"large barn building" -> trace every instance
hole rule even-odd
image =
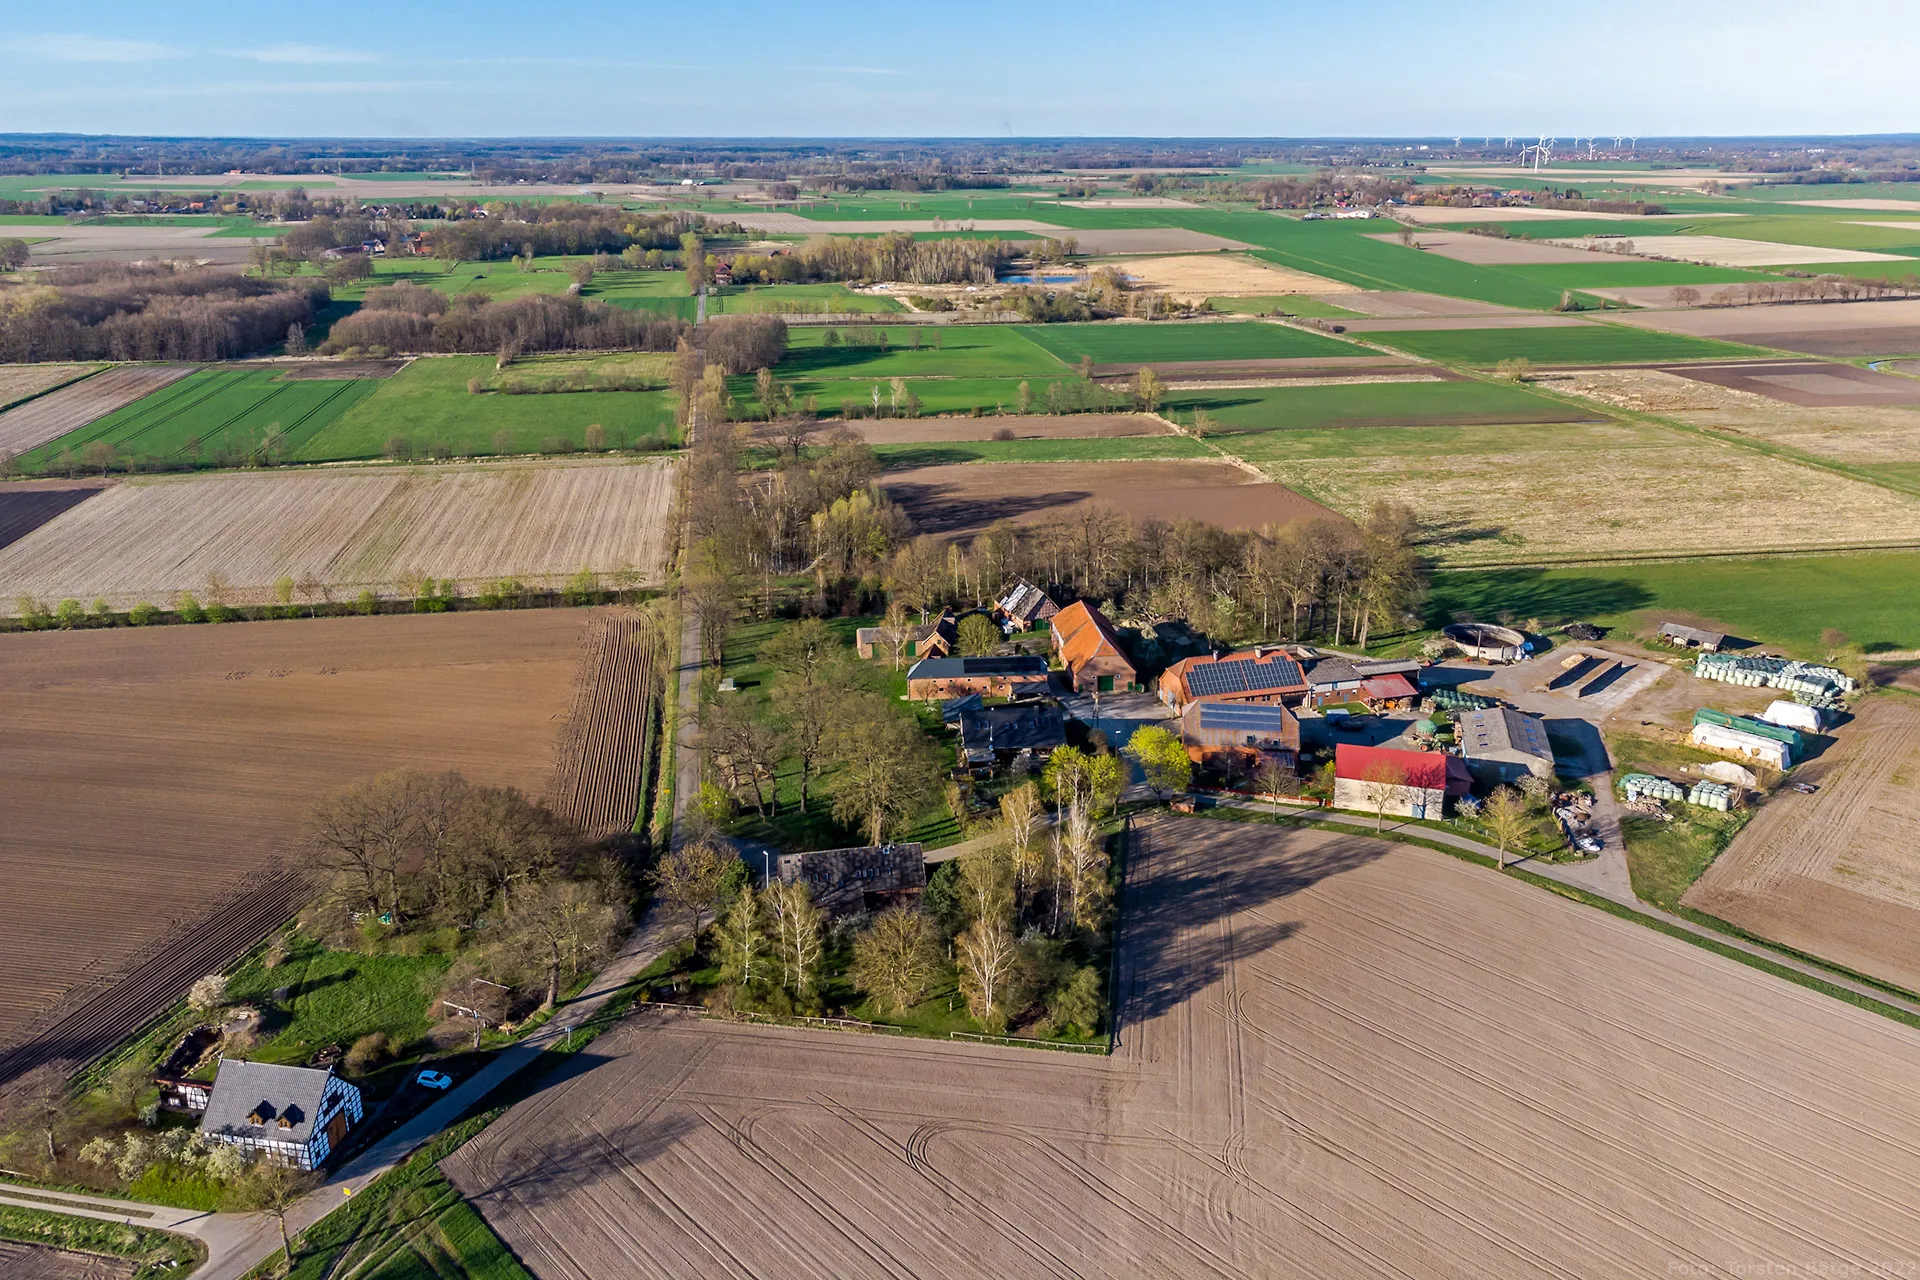
[[[1421,819],[1443,817],[1446,798],[1467,795],[1471,787],[1471,778],[1461,757],[1441,752],[1419,752],[1342,743],[1336,746],[1334,807],[1338,808]]]
[[[1023,693],[1043,693],[1048,689],[1049,673],[1045,659],[1032,655],[998,657],[950,657],[923,659],[908,670],[908,695],[915,700],[950,699],[974,693],[989,697],[1008,697]]]
[[[1307,692],[1308,683],[1300,662],[1284,651],[1256,648],[1218,657],[1189,657],[1176,662],[1163,673],[1157,685],[1160,699],[1179,712],[1197,700],[1270,704],[1297,702]]]
[[[1215,767],[1230,766],[1252,773],[1269,761],[1291,770],[1297,767],[1300,744],[1299,720],[1282,704],[1203,700],[1189,703],[1180,718],[1180,735],[1193,761]]]
[[[1125,691],[1138,688],[1138,673],[1122,647],[1117,632],[1100,611],[1082,601],[1074,603],[1060,610],[1051,621],[1054,644],[1069,675],[1071,687],[1081,693]]]

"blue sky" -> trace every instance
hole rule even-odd
[[[1483,0],[1444,5],[1388,0],[1011,3],[995,0],[946,5],[858,0],[677,6],[590,1],[285,4],[272,0],[74,0],[13,6],[0,42],[0,131],[278,136],[1044,136],[1059,135],[1218,136],[1855,133],[1920,131],[1920,99],[1910,72],[1920,54],[1920,4],[1909,0],[1615,0],[1599,5]]]

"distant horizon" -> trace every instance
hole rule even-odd
[[[1450,144],[1456,135],[1399,133],[1291,135],[1173,134],[1042,134],[1026,135],[926,134],[489,134],[467,133],[436,135],[363,134],[129,133],[46,130],[0,132],[0,143],[73,140],[167,144],[173,142],[328,143],[377,143],[414,144],[468,142],[690,144],[779,144],[822,143],[845,144],[975,143],[1001,146],[1023,144],[1165,142],[1188,144],[1269,144],[1294,147],[1321,144]],[[1679,143],[1793,144],[1798,143],[1898,142],[1920,143],[1920,129],[1899,132],[1787,134],[1781,133],[1733,134],[1664,133],[1632,135],[1642,146]],[[1462,150],[1478,149],[1475,139],[1512,137],[1517,142],[1536,139],[1537,134],[1477,134],[1459,135]],[[1566,132],[1559,139],[1586,138],[1587,133]],[[1617,136],[1610,133],[1593,135],[1596,140]]]
[[[1441,14],[1410,0],[1378,0],[1361,15],[1299,0],[1216,0],[1171,14],[1142,0],[1061,0],[1044,6],[982,0],[963,14],[848,0],[798,7],[745,0],[716,25],[700,12],[635,13],[608,0],[558,0],[535,15],[496,0],[392,6],[341,0],[321,16],[286,4],[180,0],[160,10],[128,0],[71,0],[57,10],[19,15],[1,39],[0,129],[9,133],[304,138],[828,138],[1424,138],[1562,132],[1740,138],[1885,136],[1920,125],[1913,93],[1897,69],[1920,56],[1920,7],[1881,0],[1832,0],[1816,9],[1787,0],[1621,0],[1600,16],[1522,0],[1474,0]]]

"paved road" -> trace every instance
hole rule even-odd
[[[683,599],[680,653],[677,675],[678,708],[676,721],[673,823],[673,842],[676,847],[684,840],[687,829],[686,818],[698,790],[701,773],[697,744],[698,722],[698,681],[702,665],[700,649],[701,637],[700,624],[691,607]]]

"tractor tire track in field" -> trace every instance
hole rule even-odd
[[[197,369],[192,365],[125,365],[111,368],[54,390],[0,414],[0,452],[19,455],[62,438],[186,377]]]
[[[1352,835],[1200,820],[1143,823],[1130,847],[1117,982],[1126,1033],[1122,1050],[1104,1060],[703,1022],[630,1021],[594,1045],[603,1062],[499,1121],[449,1161],[449,1171],[522,1258],[548,1258],[564,1246],[574,1280],[659,1274],[869,1277],[1050,1275],[1375,1276],[1727,1273],[1781,1259],[1855,1275],[1905,1270],[1920,1239],[1920,1208],[1898,1190],[1920,1180],[1920,1033],[1445,856]],[[561,1159],[570,1133],[606,1133],[635,1175],[619,1185],[588,1177],[540,1197],[492,1190],[515,1169]],[[650,1100],[643,1132],[627,1136],[634,1098]],[[654,1205],[671,1188],[671,1218]]]

